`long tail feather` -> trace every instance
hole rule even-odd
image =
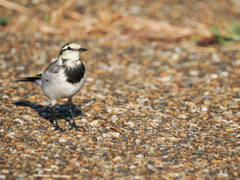
[[[41,79],[41,74],[39,74],[35,77],[28,77],[17,80],[14,82],[34,82],[39,79]]]

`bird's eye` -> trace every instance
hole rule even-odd
[[[71,48],[69,47],[66,49],[71,50]]]

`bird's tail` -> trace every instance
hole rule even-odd
[[[16,80],[15,82],[37,82],[35,81],[41,79],[41,74],[36,75],[38,76],[32,77],[28,77]]]

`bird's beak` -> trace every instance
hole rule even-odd
[[[86,51],[88,50],[84,48],[80,48],[76,51],[81,52]]]

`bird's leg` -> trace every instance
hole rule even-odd
[[[49,114],[48,108],[49,109],[51,107],[47,106],[46,111],[47,114]],[[50,123],[54,125],[54,119],[53,121],[50,117],[49,120],[50,118]],[[51,113],[50,115],[52,115]],[[47,117],[49,117],[48,115]]]
[[[72,102],[71,104],[71,99],[68,100],[68,104],[71,114],[71,116],[73,123],[71,123],[71,128],[68,130],[72,130],[70,129],[75,128],[78,132],[78,128],[82,128],[79,126],[78,127],[76,123],[75,123],[72,111],[71,106]]]
[[[55,122],[55,130],[60,130],[62,132],[66,130],[64,130],[58,125],[55,111],[55,104],[52,108],[54,114]]]

